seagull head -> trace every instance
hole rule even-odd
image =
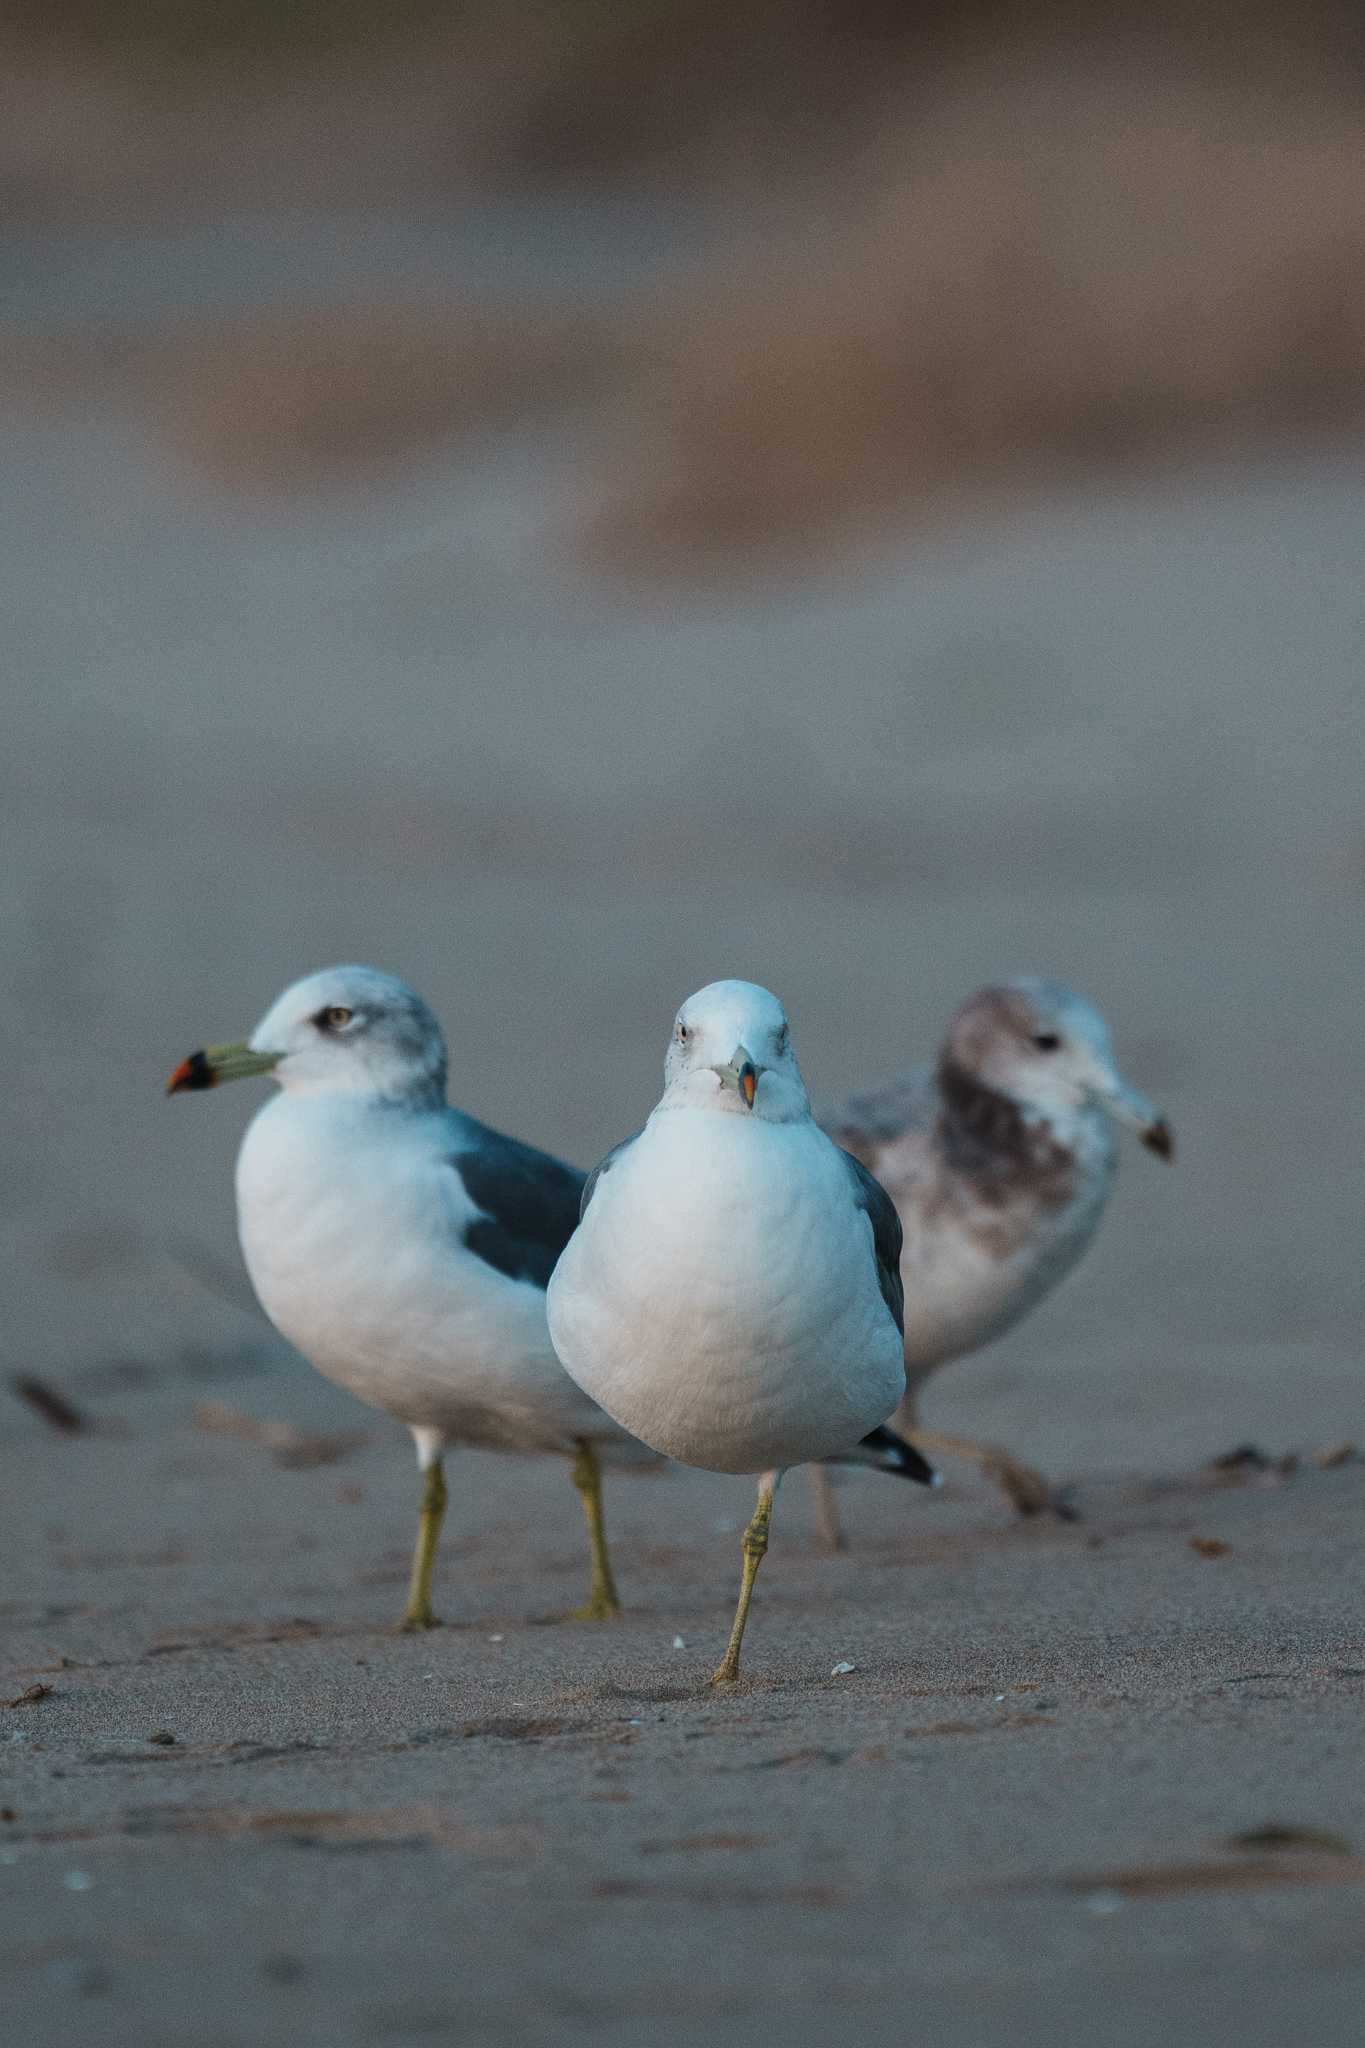
[[[809,1114],[809,1100],[791,1044],[789,1025],[782,1005],[768,990],[742,980],[715,981],[687,999],[677,1014],[665,1062],[665,1102],[708,1107],[725,1112],[756,1115],[768,1121],[791,1122]]]
[[[360,965],[325,969],[291,985],[276,1001],[247,1040],[196,1050],[174,1070],[167,1085],[168,1094],[208,1088],[229,1080],[269,1074],[285,1089],[305,1093],[422,1100],[445,1099],[446,1051],[439,1024],[420,997],[398,979]]]
[[[968,999],[952,1020],[944,1050],[946,1060],[1036,1117],[1055,1121],[1095,1107],[1134,1129],[1146,1147],[1167,1161],[1174,1156],[1172,1129],[1158,1106],[1129,1083],[1119,1069],[1104,1018],[1085,998],[1055,982],[1027,977],[981,989]]]

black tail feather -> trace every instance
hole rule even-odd
[[[939,1483],[938,1474],[914,1445],[884,1425],[875,1429],[848,1451],[822,1461],[827,1463],[865,1465],[931,1486]]]

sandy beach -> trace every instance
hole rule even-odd
[[[85,1425],[65,1432],[9,1391],[0,1414],[0,2009],[16,2042],[253,2044],[824,2041],[1221,2046],[1356,2041],[1365,1982],[1365,1465],[1315,1460],[1365,1435],[1361,1390],[1360,812],[1362,464],[1340,449],[1169,475],[979,513],[952,534],[746,590],[628,588],[591,579],[564,544],[575,473],[571,430],[490,431],[390,479],[266,500],[219,490],[181,461],[158,416],[114,377],[75,389],[7,385],[0,495],[9,738],[0,761],[7,1079],[0,1101],[4,1369],[59,1391]],[[402,1433],[315,1378],[254,1312],[235,1248],[230,1167],[252,1094],[166,1102],[164,1076],[191,1047],[244,1034],[288,979],[332,959],[373,959],[423,988],[449,1030],[453,1098],[488,1120],[587,1164],[649,1109],[675,1002],[713,974],[750,975],[785,996],[814,1093],[832,1094],[927,1054],[959,996],[992,973],[1038,968],[1083,986],[1110,1015],[1125,1069],[1169,1111],[1181,1148],[1171,1172],[1130,1150],[1099,1245],[1069,1285],[1009,1340],[933,1384],[929,1422],[1001,1441],[1074,1488],[1078,1522],[1023,1525],[959,1466],[938,1496],[862,1472],[840,1489],[853,1547],[821,1556],[800,1475],[787,1482],[750,1629],[748,1682],[724,1700],[703,1685],[728,1624],[747,1486],[684,1472],[614,1484],[607,1502],[627,1613],[611,1628],[546,1622],[581,1596],[578,1502],[557,1467],[458,1455],[439,1573],[440,1633],[395,1638],[417,1487]],[[154,278],[146,330],[198,292],[205,246],[141,229],[91,264],[81,236],[11,250],[33,336],[98,321],[101,276]],[[1271,1462],[1216,1474],[1208,1461],[1247,1444]],[[326,261],[387,247],[382,219]]]

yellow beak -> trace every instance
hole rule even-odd
[[[733,1086],[743,1099],[747,1108],[752,1110],[760,1073],[746,1047],[741,1044],[735,1050],[729,1062],[714,1069],[721,1081],[722,1087]]]

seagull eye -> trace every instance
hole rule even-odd
[[[1035,1048],[1041,1052],[1050,1053],[1059,1050],[1061,1045],[1060,1035],[1045,1032],[1034,1035],[1032,1042]]]
[[[679,1020],[676,1029],[676,1037],[679,1044],[687,1044],[691,1034],[688,1025]]]
[[[314,1020],[320,1030],[335,1031],[343,1028],[351,1022],[354,1014],[351,1009],[343,1006],[330,1006],[323,1009]]]

